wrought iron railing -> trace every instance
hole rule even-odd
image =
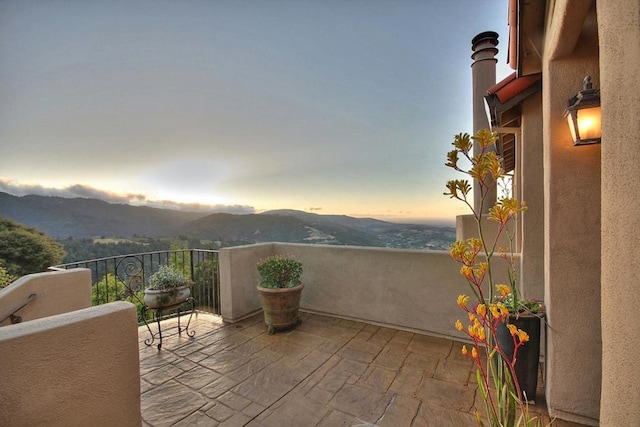
[[[61,269],[86,268],[90,270],[92,275],[92,304],[97,305],[119,300],[128,300],[139,306],[141,299],[141,295],[131,294],[137,289],[143,289],[149,277],[158,270],[161,265],[169,265],[179,270],[193,281],[192,295],[195,301],[195,309],[220,315],[220,303],[219,292],[220,286],[218,256],[218,251],[195,249],[183,249],[140,253],[68,263],[53,267]]]

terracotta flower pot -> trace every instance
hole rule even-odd
[[[271,336],[276,330],[287,329],[299,325],[301,321],[298,316],[299,304],[300,304],[301,292],[304,286],[303,284],[290,288],[271,288],[257,287],[263,310],[265,323],[268,327],[268,332]]]

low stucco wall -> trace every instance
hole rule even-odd
[[[24,303],[32,293],[36,298],[15,314],[21,317],[23,322],[86,308],[91,306],[91,273],[89,269],[74,269],[31,274],[20,278],[10,285],[0,291],[0,320],[5,319],[0,326],[5,326],[11,324],[10,318],[4,319]]]
[[[291,254],[303,262],[304,272],[302,278],[305,287],[302,294],[301,309],[314,312],[406,329],[428,334],[463,339],[462,335],[454,327],[455,321],[464,317],[462,311],[456,305],[457,296],[462,293],[470,294],[468,286],[459,273],[460,266],[452,260],[447,251],[410,250],[337,246],[274,243],[221,249],[220,253],[221,273],[221,305],[222,316],[225,321],[236,321],[261,309],[255,287],[260,280],[255,266],[259,259],[274,254]]]
[[[115,302],[107,304],[0,328],[0,370],[2,377],[2,386],[0,390],[0,426],[92,426],[96,425],[141,426],[137,313],[134,305],[127,302]]]
[[[255,287],[260,282],[256,267],[259,260],[275,253],[274,243],[263,244],[225,248],[221,249],[219,254],[220,276],[221,285],[220,287],[221,315],[224,321],[235,322],[261,309]]]

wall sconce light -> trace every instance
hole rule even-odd
[[[572,98],[568,102],[564,115],[567,119],[574,145],[583,145],[601,143],[601,117],[600,94],[598,89],[592,89],[591,76],[585,76],[584,81],[583,90],[581,90]]]

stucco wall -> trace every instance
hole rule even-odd
[[[571,37],[548,37],[543,60],[543,100],[545,191],[545,299],[547,307],[546,397],[550,415],[597,426],[599,415],[601,374],[600,289],[600,145],[576,147],[572,145],[569,130],[563,115],[567,100],[580,91],[584,75],[591,75],[595,86],[599,86],[597,31],[594,11],[587,18],[575,46],[550,46],[549,43],[568,43]],[[576,24],[570,14],[577,9],[564,0],[556,2],[556,10],[564,10],[567,14],[555,15],[548,33],[559,34],[564,27]]]
[[[518,157],[519,163],[516,169],[520,172],[517,177],[515,191],[521,201],[526,203],[527,209],[520,217],[520,228],[522,256],[521,260],[520,281],[522,285],[522,293],[525,298],[544,299],[544,197],[542,101],[542,94],[538,93],[526,99],[522,104],[522,134],[518,142],[518,146],[522,155]]]
[[[270,254],[291,254],[303,262],[304,272],[302,278],[305,287],[302,294],[301,309],[341,317],[414,330],[424,333],[461,339],[462,335],[454,328],[455,320],[464,318],[463,313],[456,305],[456,297],[462,293],[470,294],[468,286],[459,273],[460,266],[453,261],[448,252],[318,245],[302,245],[277,243],[269,245],[257,245],[221,250],[221,293],[223,318],[229,322],[261,309],[255,287],[260,279],[255,267],[257,260]],[[233,310],[225,310],[231,300],[233,304]],[[229,318],[230,313],[235,317]]]
[[[636,0],[598,1],[598,24],[600,43],[601,98],[603,115],[602,124],[602,302],[603,376],[600,420],[602,426],[640,426],[640,359],[638,355],[640,336],[640,323],[629,313],[635,313],[640,305],[640,294],[637,287],[640,282],[640,259],[638,255],[638,231],[640,227],[640,180],[638,174],[640,155],[640,93],[637,88],[640,71],[640,3]]]
[[[219,253],[220,273],[220,293],[221,315],[224,320],[230,322],[235,322],[262,309],[257,294],[256,287],[259,282],[259,278],[256,266],[259,260],[275,253],[274,243],[263,244],[226,248],[222,248]]]
[[[137,314],[135,305],[125,302],[115,302],[104,305],[8,326],[0,328],[0,369],[3,384],[0,388],[0,426],[93,426],[102,425],[125,426],[141,426]]]
[[[87,269],[75,269],[69,270],[48,272],[33,274],[21,277],[9,286],[0,291],[0,321],[24,304],[30,294],[35,294],[35,298],[15,315],[22,316],[22,322],[76,310],[91,306],[91,272]],[[11,324],[10,320],[6,319],[0,325],[3,326]]]

